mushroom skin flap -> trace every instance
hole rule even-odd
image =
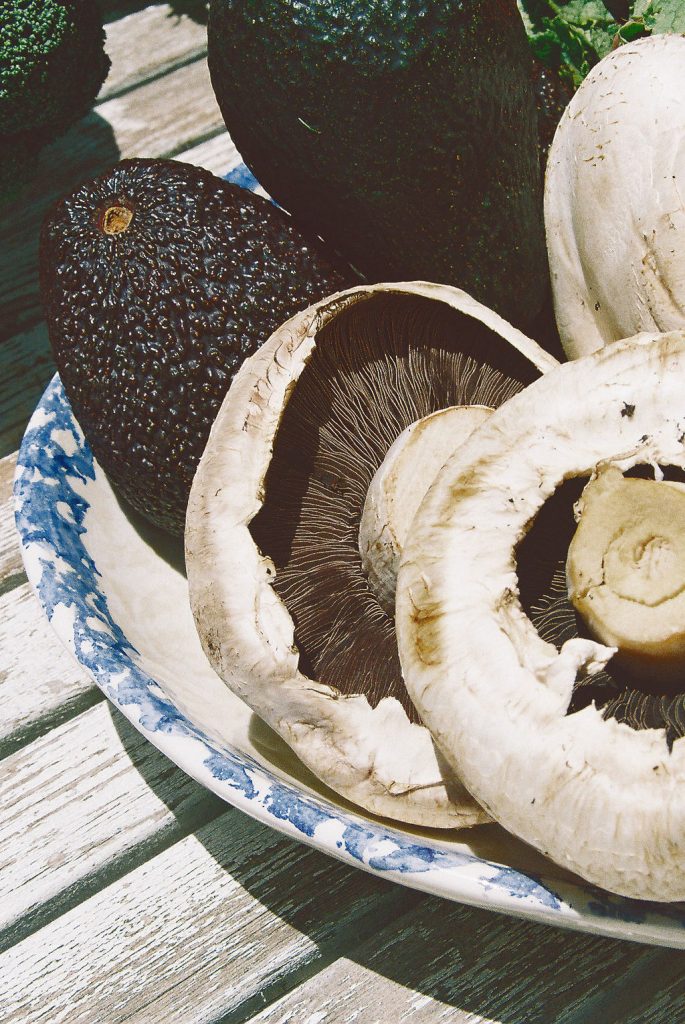
[[[641,465],[685,467],[685,332],[640,336],[552,370],[495,411],[440,471],[413,521],[398,574],[396,625],[401,663],[407,688],[443,755],[477,800],[508,830],[588,881],[625,896],[664,901],[685,899],[685,740],[676,738],[669,750],[664,729],[639,729],[605,716],[594,705],[567,713],[578,673],[599,671],[614,655],[616,649],[581,635],[568,640],[559,648],[541,638],[520,605],[516,550],[543,506],[566,480],[590,476],[607,463],[623,473]]]
[[[567,576],[570,598],[600,642],[618,648],[618,654],[634,674],[679,678],[685,671],[685,492],[664,481],[625,478],[615,466],[605,466],[586,487],[582,495],[580,522],[568,551]]]
[[[591,70],[564,112],[550,149],[545,180],[545,226],[556,320],[564,350],[570,359],[644,331],[668,331],[685,327],[685,104],[685,36],[665,33],[635,40],[612,51]]]
[[[367,488],[390,445],[410,422],[434,410],[444,394],[468,402],[472,393],[495,403],[558,363],[500,317],[457,289],[420,282],[359,287],[330,297],[286,322],[240,370],[220,410],[193,484],[186,525],[186,558],[191,604],[202,646],[219,676],[284,739],[313,773],[335,792],[374,813],[412,823],[443,827],[473,825],[490,819],[453,776],[417,716],[402,684],[392,619],[382,610],[363,573],[358,547],[359,524]],[[513,379],[460,354],[460,331],[490,348],[493,360],[517,369]],[[378,691],[376,675],[396,661],[396,681]],[[413,345],[418,335],[436,338],[436,347]],[[332,605],[323,627],[320,620],[321,602]],[[462,382],[449,379],[454,366],[464,368]]]

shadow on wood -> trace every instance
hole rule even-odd
[[[208,16],[208,0],[152,0],[152,4],[147,0],[96,0],[105,24],[111,23],[139,10],[149,7],[154,3],[161,5],[168,1],[172,14],[178,17],[186,16],[199,24],[207,25]]]
[[[0,256],[0,306],[3,312],[0,327],[0,342],[33,327],[41,317],[38,275],[38,254],[40,229],[44,216],[52,203],[74,189],[82,182],[117,162],[119,151],[111,125],[96,113],[92,112],[64,135],[41,152],[35,171],[20,199],[3,209],[3,244]],[[0,362],[0,379],[5,376],[4,366]]]
[[[169,0],[170,6],[174,15],[179,17],[184,15],[201,24],[207,24],[208,18],[208,2],[205,0]]]
[[[55,366],[47,334],[47,325],[42,321],[29,330],[6,340],[0,346],[0,458],[10,454],[18,448],[28,421],[47,385],[55,372]],[[19,380],[22,387],[16,387]]]

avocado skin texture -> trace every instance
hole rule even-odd
[[[57,203],[44,220],[40,244],[41,290],[55,362],[75,415],[97,459],[125,499],[152,522],[172,533],[182,534],[191,482],[218,409],[237,369],[276,328],[301,308],[355,282],[352,271],[337,269],[322,252],[319,243],[306,240],[283,213],[267,201],[200,169],[173,160],[126,160]],[[107,210],[119,209],[107,222]]]
[[[462,287],[518,325],[529,325],[542,306],[548,285],[530,48],[515,0],[308,0],[211,0],[208,32],[210,76],[227,128],[248,166],[271,195],[300,223],[336,247],[371,280],[427,279]]]

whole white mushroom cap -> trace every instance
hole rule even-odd
[[[685,327],[685,53],[685,36],[663,34],[643,38],[619,47],[599,62],[584,80],[563,114],[549,154],[545,186],[545,224],[556,319],[563,347],[570,359],[596,350],[608,343],[645,331],[660,332]]]

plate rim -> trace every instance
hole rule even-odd
[[[78,623],[76,614],[55,616],[56,607],[75,607],[75,595],[68,587],[84,582],[84,572],[98,573],[92,558],[81,558],[80,572],[70,584],[58,574],[44,580],[49,566],[66,557],[57,540],[77,551],[87,530],[81,523],[90,505],[69,481],[80,480],[86,492],[101,472],[73,415],[57,373],[46,388],[28,424],[18,453],[13,492],[16,524],[27,577],[54,632],[115,707],[160,751],[200,784],[252,818],[349,865],[415,889],[464,904],[605,937],[685,949],[685,904],[663,904],[620,897],[585,883],[532,874],[469,853],[445,849],[437,839],[404,832],[401,827],[345,809],[320,795],[303,792],[294,782],[287,783],[241,751],[212,742],[164,693],[162,685],[135,663],[135,651],[109,613],[104,593],[95,608],[82,604],[101,628]],[[55,505],[72,493],[71,515],[60,514]],[[46,502],[41,484],[52,478],[53,503]],[[112,680],[112,665],[120,665],[120,678]],[[45,520],[46,509],[52,511],[52,520]]]

